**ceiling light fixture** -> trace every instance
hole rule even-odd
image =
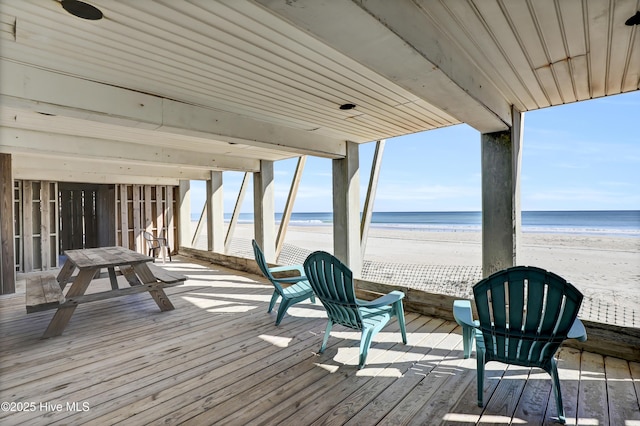
[[[635,15],[629,18],[625,23],[625,25],[630,26],[636,25],[640,25],[640,11],[637,11]]]
[[[63,8],[68,12],[73,15],[84,19],[91,20],[99,20],[103,18],[103,13],[97,8],[91,5],[81,1],[75,0],[61,0],[60,2]]]
[[[356,105],[351,103],[348,103],[340,105],[339,109],[342,110],[350,110],[356,108]]]

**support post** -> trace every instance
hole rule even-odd
[[[228,227],[224,245],[225,253],[228,253],[231,243],[237,222],[238,222],[241,209],[246,193],[248,187],[249,181],[249,173],[245,171],[234,209],[230,222]]]
[[[335,256],[348,266],[352,270],[354,278],[360,278],[362,270],[362,253],[360,239],[359,159],[359,146],[353,142],[346,142],[346,158],[332,160],[333,176],[333,226],[334,252]]]
[[[371,222],[377,187],[382,162],[382,158],[386,141],[384,140],[376,141],[376,146],[371,169],[368,188],[365,200],[361,222],[361,226],[360,233],[362,257],[363,259],[365,254],[369,228]]]
[[[223,196],[223,176],[221,171],[212,171],[210,178],[207,182],[207,232],[208,250],[213,252],[224,253],[224,220],[223,213],[224,209]]]
[[[15,241],[13,224],[14,220],[13,216],[14,212],[13,191],[12,164],[12,159],[11,154],[4,154],[0,153],[0,294],[6,294],[15,293],[15,260],[14,245]]]
[[[178,237],[178,247],[174,248],[179,252],[179,247],[192,247],[191,236],[191,211],[190,188],[190,180],[179,180],[179,198],[178,202],[179,204],[178,208],[179,214]]]
[[[513,123],[512,130],[481,135],[482,151],[482,258],[483,273],[485,277],[495,272],[517,264],[517,255],[519,251],[521,231],[520,181],[521,165],[522,131],[524,123],[524,114],[514,109],[512,113]]]
[[[202,232],[203,227],[208,213],[206,212],[208,211],[206,199],[205,202],[197,223],[195,231],[193,235],[192,242],[192,247],[195,248],[197,244],[197,240],[198,240]]]
[[[266,261],[272,263],[276,263],[275,248],[275,210],[274,167],[273,161],[261,160],[260,165],[260,172],[253,174],[254,180],[253,191],[254,189],[254,233],[256,242],[260,245],[264,253]]]
[[[276,259],[278,258],[282,250],[286,234],[299,186],[306,161],[307,156],[301,156],[298,160],[297,166],[293,177],[288,197],[285,206],[278,232],[276,242]]]

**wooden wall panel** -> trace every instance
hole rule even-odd
[[[40,195],[40,210],[41,214],[40,227],[40,246],[41,268],[44,270],[51,268],[50,239],[50,186],[48,181],[42,181],[40,187],[41,188]]]
[[[65,233],[61,237],[58,226],[59,211],[58,187],[56,182],[23,180],[15,182],[13,200],[16,218],[15,234],[11,237],[16,243],[14,249],[14,259],[19,260],[14,266],[15,271],[27,272],[52,269],[58,266],[59,238],[72,238],[73,229],[64,229]],[[62,207],[67,207],[72,201],[69,197],[65,197]]]
[[[145,254],[149,252],[142,232],[148,232],[155,236],[159,236],[162,232],[167,237],[171,248],[175,249],[175,244],[177,231],[176,226],[176,207],[175,196],[176,186],[146,185],[117,185],[114,203],[117,207],[118,212],[115,216],[118,223],[114,226],[117,244]]]

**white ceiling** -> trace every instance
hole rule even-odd
[[[0,152],[12,152],[20,166],[45,156],[129,163],[148,174],[174,176],[178,167],[183,178],[198,178],[211,169],[256,170],[259,159],[276,160],[307,153],[336,159],[344,155],[344,141],[367,142],[465,122],[482,132],[506,130],[511,122],[511,107],[521,112],[640,89],[640,27],[623,24],[640,9],[640,0],[219,0],[86,0],[104,13],[104,19],[94,22],[70,15],[54,0],[0,0]],[[339,110],[344,103],[356,104],[355,110]],[[90,180],[79,163],[56,168],[76,167]]]

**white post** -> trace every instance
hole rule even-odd
[[[207,234],[208,250],[220,253],[224,253],[224,222],[223,211],[224,207],[223,202],[223,176],[221,171],[211,171],[211,175],[209,180],[207,180]]]
[[[360,211],[359,188],[359,146],[353,142],[347,142],[345,159],[333,159],[333,223],[334,255],[351,269],[355,278],[360,278],[362,270],[362,254],[360,240]]]
[[[275,238],[275,198],[274,181],[274,166],[273,161],[261,160],[260,165],[260,172],[254,172],[254,183],[253,187],[254,195],[254,231],[256,242],[261,246],[267,262],[276,263]]]
[[[511,131],[482,134],[482,249],[483,275],[487,276],[502,269],[516,265],[520,245],[521,227],[520,184],[522,138],[524,119],[523,113],[513,109],[513,125]]]

